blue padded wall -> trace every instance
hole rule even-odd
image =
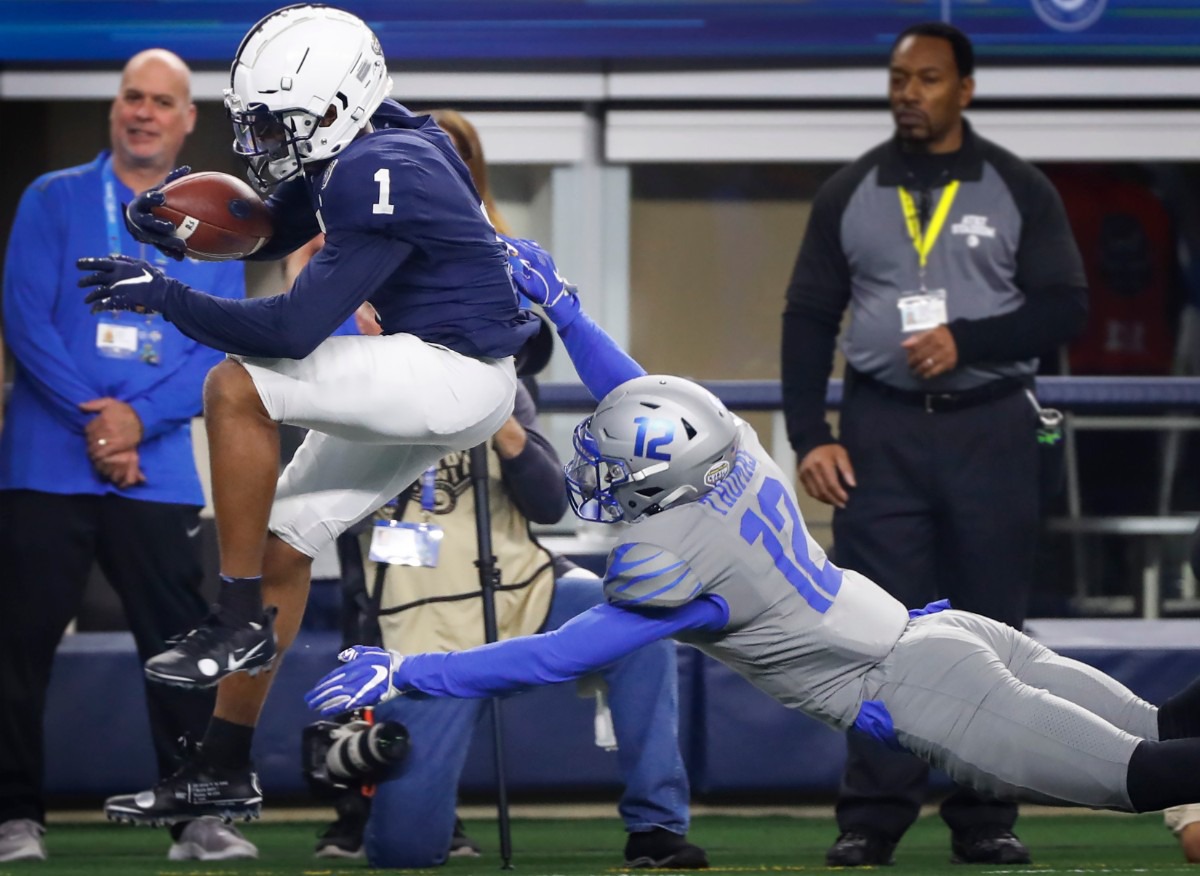
[[[844,737],[800,714],[784,708],[729,670],[689,648],[679,648],[681,744],[696,795],[764,792],[833,793],[837,786],[845,750]],[[155,780],[140,672],[131,637],[125,633],[85,633],[66,637],[56,657],[46,716],[47,789],[51,794],[100,795],[143,789]],[[530,792],[612,792],[621,786],[615,756],[593,745],[593,702],[578,697],[572,684],[515,695],[503,702],[506,774],[511,789]],[[1103,669],[1156,704],[1200,675],[1200,621],[1131,621],[1031,621],[1035,634],[1063,653]],[[267,795],[303,793],[299,764],[299,730],[314,718],[303,705],[302,694],[333,665],[338,645],[337,633],[302,633],[280,669],[255,745],[255,758]],[[492,787],[491,739],[486,709],[467,762],[463,789],[484,792]]]

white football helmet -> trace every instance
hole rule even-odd
[[[279,9],[259,21],[243,38],[231,68],[231,87],[224,91],[225,104],[235,131],[234,152],[247,161],[249,179],[264,191],[298,174],[304,164],[332,159],[354,139],[393,87],[378,38],[361,19],[337,8],[315,4],[300,4]]]
[[[600,402],[594,414],[579,424],[574,433],[575,458],[565,467],[569,498],[576,514],[583,519],[603,523],[628,522],[702,497],[730,473],[737,452],[738,422],[719,399],[700,385],[679,377],[663,375],[645,375],[619,385]]]

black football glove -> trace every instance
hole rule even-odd
[[[134,238],[141,242],[151,244],[166,255],[176,260],[183,260],[186,250],[186,242],[175,236],[175,227],[172,223],[154,216],[151,211],[155,207],[160,206],[166,201],[162,189],[165,185],[191,172],[190,166],[182,166],[173,170],[160,185],[141,193],[125,208],[124,215],[126,227]]]
[[[93,271],[78,281],[80,288],[96,287],[85,296],[84,302],[92,305],[92,312],[111,310],[129,310],[139,312],[161,312],[168,292],[172,286],[187,288],[179,281],[169,278],[159,269],[144,261],[120,255],[110,257],[77,259],[76,266],[80,271]]]

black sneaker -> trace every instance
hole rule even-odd
[[[688,842],[685,837],[662,828],[654,828],[648,831],[629,833],[624,851],[624,866],[632,868],[679,869],[707,869],[709,864],[705,850]]]
[[[832,867],[889,866],[894,864],[893,853],[897,845],[880,832],[866,828],[851,828],[841,832],[834,844],[826,852],[826,865]]]
[[[215,816],[227,823],[237,819],[248,821],[258,818],[261,812],[262,793],[257,776],[250,767],[238,770],[229,770],[189,761],[171,776],[161,781],[152,789],[135,794],[110,797],[105,803],[104,810],[108,820],[151,826],[161,826],[206,816]]]
[[[461,818],[456,817],[448,855],[449,857],[470,858],[481,857],[481,848],[477,842],[467,835]]]
[[[365,829],[370,812],[370,798],[364,797],[356,788],[341,795],[335,803],[337,818],[319,837],[314,853],[317,858],[343,858],[352,859],[365,857],[363,842]]]
[[[952,834],[952,852],[951,863],[964,864],[1020,865],[1031,865],[1031,858],[1028,848],[1008,829],[986,826]]]
[[[273,626],[276,608],[272,606],[267,608],[261,620],[240,626],[229,626],[215,613],[208,615],[198,627],[174,642],[174,647],[155,656],[145,663],[144,674],[150,681],[183,688],[210,687],[232,672],[245,671],[252,675],[270,667],[276,653],[276,639]]]

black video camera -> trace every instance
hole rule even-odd
[[[393,721],[371,722],[358,713],[352,713],[346,721],[319,721],[305,727],[302,732],[302,763],[304,776],[312,792],[318,797],[333,798],[348,789],[373,784],[382,779],[390,767],[402,761],[408,753],[410,744],[408,731],[403,724]]]

